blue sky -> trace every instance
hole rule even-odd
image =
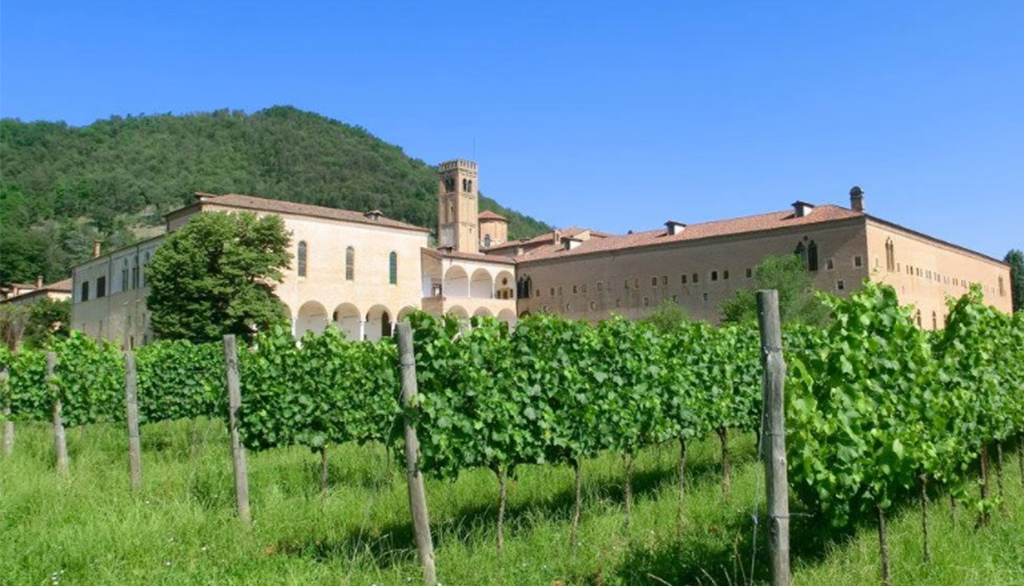
[[[1024,248],[1024,2],[964,2],[510,2],[506,3],[390,2],[82,2],[5,0],[0,13],[0,116],[65,121],[78,126],[113,114],[205,111],[224,107],[252,111],[277,104],[289,104],[359,125],[431,163],[459,156],[480,161],[482,190],[503,203],[559,226],[584,225],[615,232],[656,227],[668,218],[692,222],[784,209],[795,199],[846,204],[851,185],[862,185],[870,213],[1001,258],[1010,247]]]

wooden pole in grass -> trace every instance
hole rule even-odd
[[[141,452],[137,398],[137,371],[133,352],[129,350],[124,353],[125,373],[126,413],[128,432],[128,442],[131,486],[134,492],[142,488],[142,475]]]
[[[2,408],[2,413],[4,417],[2,424],[2,454],[7,457],[13,453],[14,441],[14,433],[15,431],[14,422],[8,419],[11,414],[11,407],[8,393]],[[8,368],[4,367],[0,372],[0,389],[7,387],[9,380],[9,375]]]
[[[227,334],[224,338],[225,370],[229,404],[228,419],[234,470],[237,509],[239,518],[246,524],[250,524],[251,520],[248,493],[248,481],[245,449],[240,440],[238,431],[237,414],[241,401],[240,384],[235,335]]]
[[[762,350],[764,415],[766,438],[762,438],[762,445],[767,448],[765,455],[765,468],[767,495],[771,582],[773,586],[787,586],[791,585],[789,533],[788,487],[784,416],[784,386],[786,367],[782,352],[781,325],[777,290],[762,290],[757,292],[757,304]]]
[[[55,394],[52,415],[57,474],[67,475],[69,471],[69,465],[65,429],[62,420],[62,403],[59,394],[54,391],[54,374],[56,363],[56,354],[52,352],[46,352],[46,383],[49,390]]]
[[[416,428],[407,414],[404,419],[406,468],[410,506],[419,560],[423,568],[425,583],[429,586],[434,586],[437,582],[433,547],[423,478],[419,466],[419,443]],[[416,371],[411,324],[403,322],[397,325],[397,334],[400,358],[403,407],[407,409],[414,407],[418,391],[416,377]]]

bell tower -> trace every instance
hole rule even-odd
[[[438,243],[440,247],[451,247],[458,252],[477,253],[479,249],[478,220],[478,178],[477,163],[466,160],[458,159],[441,163],[439,167],[438,200]]]

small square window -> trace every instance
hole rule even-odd
[[[713,283],[714,282],[718,280],[718,272],[716,271],[711,271],[710,275],[710,279]]]
[[[723,280],[728,280],[729,278],[729,272],[728,270],[724,270],[723,273]]]
[[[834,268],[834,259],[829,257],[826,261],[826,269],[830,271],[835,269]]]
[[[644,297],[644,307],[649,306],[649,299],[648,297]]]
[[[752,268],[747,268],[746,271],[746,278],[749,279],[753,277],[753,272]]]
[[[845,290],[845,284],[843,280],[839,280],[836,282],[836,286],[837,290],[841,291]]]
[[[697,273],[693,273],[692,276],[692,281],[695,285],[696,284],[699,282],[699,274]]]
[[[707,292],[704,292],[702,296],[704,302],[706,302],[709,300],[709,296]]]
[[[681,275],[681,282],[682,284],[686,284],[687,282],[687,276],[688,275],[685,274]]]
[[[658,282],[658,281],[657,277],[652,277],[652,286],[657,286]]]
[[[859,268],[863,266],[863,258],[858,255],[854,257],[854,266]]]

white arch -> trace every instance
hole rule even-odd
[[[495,280],[494,286],[496,298],[505,299],[516,299],[516,283],[514,275],[510,271],[502,270],[498,274]]]
[[[347,339],[354,340],[361,340],[361,329],[362,315],[357,306],[351,303],[342,303],[336,307],[333,313],[333,322],[336,327],[345,334]]]
[[[412,306],[406,306],[399,311],[397,315],[396,323],[401,322],[406,317],[410,314],[417,310],[417,308]]]
[[[321,334],[327,326],[328,320],[327,312],[323,305],[316,301],[307,301],[299,308],[295,326],[295,333],[298,338],[304,335],[307,331],[311,331],[317,334]]]
[[[386,307],[382,305],[374,305],[367,313],[366,317],[365,332],[365,339],[369,341],[376,341],[391,335],[393,322],[393,313]]]
[[[470,285],[470,297],[475,298],[484,298],[486,299],[493,298],[493,291],[494,287],[491,275],[486,269],[480,268],[473,272]]]
[[[515,312],[512,310],[507,308],[499,311],[497,318],[501,322],[509,324],[510,326],[515,324],[517,320]]]
[[[459,320],[464,321],[468,320],[470,316],[467,310],[460,306],[457,305],[450,308],[447,313]]]
[[[453,265],[445,272],[443,286],[443,295],[446,297],[469,297],[469,281],[467,273],[461,266]]]
[[[479,307],[473,314],[474,317],[493,317],[493,313],[489,309],[485,307]]]

